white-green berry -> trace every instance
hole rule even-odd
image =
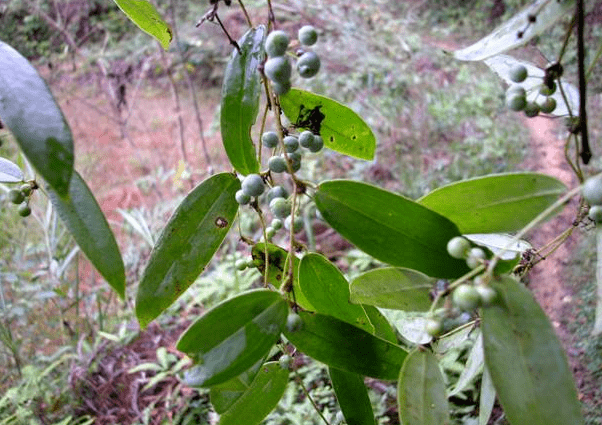
[[[271,220],[270,227],[271,227],[276,230],[280,230],[283,226],[283,223],[281,219],[275,218]]]
[[[277,57],[274,57],[267,60],[264,66],[264,71],[266,76],[272,81],[276,83],[283,84],[290,84],[291,71],[292,71],[291,65],[287,57],[281,56]]]
[[[284,225],[286,229],[291,230],[291,226],[294,233],[297,233],[304,229],[304,223],[303,219],[299,216],[295,216],[294,219],[292,215],[289,215],[285,220]]]
[[[466,259],[470,250],[471,246],[470,242],[465,238],[460,236],[456,236],[448,241],[447,250],[450,256],[457,259]]]
[[[553,112],[555,109],[557,105],[557,103],[555,99],[551,97],[547,97],[542,102],[538,103],[540,110],[543,113],[549,114]]]
[[[602,205],[602,174],[589,178],[585,181],[582,189],[582,193],[585,200],[588,204],[592,206],[597,205]]]
[[[320,69],[321,63],[319,58],[317,54],[313,52],[306,52],[299,58],[296,65],[299,75],[304,78],[310,78],[316,75]]]
[[[291,332],[296,332],[302,329],[303,327],[303,321],[301,317],[297,314],[295,313],[291,313],[287,316],[286,327],[287,331],[293,333]]]
[[[305,25],[299,29],[298,34],[298,39],[301,44],[307,46],[311,46],[316,43],[318,39],[318,35],[316,30],[313,26],[309,25]]]
[[[282,219],[290,215],[291,211],[291,205],[288,201],[283,198],[275,198],[269,203],[269,207],[275,217]]]
[[[267,53],[269,57],[275,57],[282,56],[285,54],[289,44],[289,36],[284,31],[278,30],[273,31],[267,36],[265,44],[266,53]]]
[[[247,194],[241,189],[242,190],[238,190],[235,194],[235,198],[238,204],[243,205],[245,205],[249,203],[252,197]]]
[[[278,198],[286,198],[289,196],[286,190],[281,186],[273,186],[268,192],[267,196],[268,200],[268,205],[273,199]]]
[[[291,136],[288,136],[284,137],[283,142],[286,152],[291,153],[296,151],[299,147],[299,141],[297,137]]]
[[[291,84],[290,81],[279,83],[281,82],[272,82],[272,88],[275,94],[279,95],[283,95],[287,93],[291,88]]]
[[[311,152],[315,153],[320,151],[324,146],[324,143],[322,137],[318,135],[314,135],[313,139],[310,144],[308,148]]]
[[[525,105],[524,111],[525,115],[530,118],[534,117],[538,115],[540,111],[540,108],[538,104],[534,102],[527,102],[526,107]]]
[[[452,300],[454,305],[463,311],[470,311],[478,307],[481,301],[481,298],[476,288],[471,285],[466,284],[462,284],[455,288],[452,294]]]
[[[242,183],[242,191],[249,196],[253,197],[254,196],[259,196],[265,191],[265,186],[263,180],[261,176],[257,174],[248,174],[244,179]]]
[[[273,131],[268,131],[263,133],[261,138],[263,146],[267,147],[268,148],[274,148],[278,146],[279,141],[279,137],[277,133]]]
[[[299,136],[299,143],[302,147],[307,148],[309,148],[314,139],[314,134],[310,131],[307,130],[302,132]]]
[[[516,65],[511,68],[510,73],[509,75],[511,80],[516,83],[520,83],[527,79],[528,73],[527,68],[523,65]]]
[[[470,249],[467,257],[466,262],[469,268],[473,269],[481,265],[486,258],[486,252],[480,248],[476,247]]]
[[[286,171],[287,170],[287,166],[286,161],[283,157],[279,156],[272,156],[268,161],[268,167],[272,173],[282,173]]]

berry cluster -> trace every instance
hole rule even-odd
[[[527,100],[529,94],[521,84],[529,77],[527,68],[523,65],[516,65],[510,71],[510,79],[516,84],[509,87],[506,93],[506,103],[509,109],[519,112],[523,111],[527,117],[534,117],[541,113],[549,114],[553,112],[558,104],[552,96],[556,90],[556,84],[554,80],[561,75],[547,70],[554,69],[554,64],[546,68],[546,74],[542,80],[542,84],[530,89],[530,91],[537,90],[537,94],[533,100]]]
[[[602,223],[602,174],[590,178],[585,181],[582,191],[584,199],[590,206],[588,217],[596,223]]]
[[[33,184],[25,183],[18,189],[12,189],[9,191],[7,196],[11,203],[18,205],[17,210],[18,214],[23,217],[28,217],[31,213],[31,209],[29,205],[29,201],[33,191],[37,187]]]
[[[275,30],[270,33],[266,39],[265,48],[268,55],[268,59],[265,63],[264,68],[265,75],[269,78],[272,83],[272,88],[276,94],[281,95],[289,91],[291,87],[291,81],[292,67],[286,52],[289,46],[290,40],[288,34],[280,30]],[[299,75],[303,78],[310,78],[316,75],[320,68],[321,63],[317,54],[312,51],[307,51],[300,47],[297,52],[298,58],[296,64],[296,68]],[[298,40],[301,46],[311,46],[315,44],[318,38],[317,32],[313,26],[307,25],[301,28],[298,33]]]

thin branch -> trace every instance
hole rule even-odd
[[[580,157],[584,164],[588,164],[592,156],[589,144],[588,136],[587,115],[587,102],[585,68],[584,24],[584,0],[577,0],[576,4],[577,24],[577,35],[579,84],[580,100],[580,111],[579,116],[580,122],[581,148]]]

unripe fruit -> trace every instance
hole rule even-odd
[[[590,207],[590,209],[588,213],[588,217],[592,220],[597,223],[602,223],[602,206],[598,205],[595,205]]]
[[[486,257],[486,253],[480,248],[472,248],[469,252],[466,261],[469,268],[473,269],[479,266],[483,261]]]
[[[525,96],[526,98],[526,90],[520,85],[512,85],[507,89],[506,93],[506,97],[509,97],[515,95]]]
[[[306,52],[299,58],[296,65],[299,75],[304,78],[310,78],[314,76],[318,73],[321,64],[319,58],[317,54],[313,52]]]
[[[291,167],[293,172],[296,172],[300,170],[301,166],[301,158],[294,155],[294,153],[288,155],[291,162]]]
[[[587,203],[593,206],[596,205],[602,205],[602,174],[596,176],[588,178],[584,183],[582,190],[583,197]]]
[[[512,67],[509,75],[511,80],[516,83],[520,83],[522,82],[527,78],[528,74],[527,68],[523,65],[517,65],[513,67]]]
[[[304,229],[304,223],[303,219],[299,216],[294,217],[294,220],[292,215],[289,215],[285,220],[284,224],[285,228],[290,230],[292,225],[292,229],[294,233],[297,233]]]
[[[296,151],[294,152],[288,153],[288,155],[289,159],[293,162],[297,162],[301,161],[302,156],[300,152]]]
[[[545,84],[540,85],[539,93],[544,96],[549,96],[553,95],[556,91],[557,86],[555,82],[553,80],[551,83],[551,87]]]
[[[447,250],[450,256],[457,259],[466,259],[471,246],[470,242],[466,238],[458,236],[449,240],[447,246]]]
[[[292,71],[291,65],[287,57],[279,56],[267,60],[264,66],[264,70],[265,74],[268,78],[274,82],[281,84],[290,84],[291,71]]]
[[[298,34],[298,40],[302,45],[309,46],[313,45],[317,42],[318,36],[316,29],[310,25],[305,25],[299,29]]]
[[[286,190],[281,186],[273,186],[268,192],[267,196],[268,200],[268,205],[273,199],[278,198],[287,198],[288,194]]]
[[[541,112],[544,113],[549,114],[553,112],[557,105],[557,103],[555,99],[551,97],[547,97],[542,103],[539,103],[539,107]]]
[[[265,46],[266,52],[269,57],[275,57],[282,56],[285,54],[289,44],[289,36],[285,32],[280,30],[276,30],[271,32],[266,39]]]
[[[297,138],[293,136],[287,136],[283,139],[283,143],[285,147],[286,152],[289,153],[295,152],[299,147],[299,142]]]
[[[320,151],[323,148],[324,144],[322,137],[318,135],[314,135],[313,141],[312,142],[309,147],[310,151],[315,153]]]
[[[17,189],[11,189],[8,193],[8,199],[14,204],[20,204],[24,201],[25,197],[21,190]]]
[[[279,95],[283,95],[287,93],[291,88],[291,84],[289,80],[285,82],[281,83],[276,82],[272,82],[272,87],[275,94]]]
[[[524,112],[526,116],[530,118],[533,117],[537,116],[539,114],[540,110],[539,106],[534,102],[527,102],[527,104],[524,109]]]
[[[283,198],[275,198],[270,202],[269,207],[272,212],[276,217],[281,219],[285,218],[290,215],[291,211],[291,205],[288,201]]]
[[[307,148],[309,148],[312,142],[313,142],[314,136],[312,132],[310,131],[304,131],[300,134],[299,139],[299,143],[302,147]]]
[[[273,148],[277,147],[279,141],[279,137],[277,133],[273,131],[267,131],[269,132],[264,132],[262,135],[262,140],[263,146],[267,147],[268,148]]]
[[[292,362],[292,357],[288,355],[282,355],[279,359],[279,365],[282,369],[289,370]]]
[[[32,191],[32,187],[31,185],[26,183],[21,186],[19,190],[23,193],[24,196],[28,196],[30,195]]]
[[[281,219],[275,218],[271,221],[270,225],[273,229],[278,230],[279,230],[283,227],[283,223]]]
[[[439,336],[442,333],[443,329],[443,324],[442,320],[435,318],[428,318],[425,322],[425,330],[430,336],[435,337]]]
[[[506,103],[507,106],[510,110],[518,112],[524,110],[527,104],[527,101],[526,96],[522,95],[512,95],[508,97],[507,96]]]
[[[466,284],[461,284],[456,288],[452,294],[452,300],[454,305],[463,311],[470,311],[476,308],[479,304],[481,300],[479,293],[476,288],[470,285]]]
[[[277,173],[281,173],[287,170],[287,166],[286,161],[283,157],[279,156],[272,156],[268,161],[268,168],[269,168],[271,172]]]
[[[303,326],[303,322],[301,318],[298,314],[294,313],[290,313],[287,317],[286,326],[287,331],[292,333],[301,330]]]
[[[248,174],[244,179],[242,183],[242,191],[249,196],[259,196],[263,193],[265,188],[263,180],[260,175],[256,174]]]
[[[485,307],[493,305],[497,297],[497,291],[489,285],[477,285],[475,287],[480,297],[480,304]]]
[[[235,263],[235,268],[240,271],[244,270],[248,267],[247,260],[243,259],[237,259]]]
[[[21,217],[26,217],[30,215],[31,214],[31,210],[29,206],[26,202],[23,202],[23,203],[19,205],[17,209],[18,213]]]
[[[241,205],[245,205],[249,203],[251,199],[252,198],[248,195],[241,189],[236,192],[235,197],[237,203]]]
[[[266,238],[269,240],[273,238],[276,232],[276,230],[270,226],[266,227]]]

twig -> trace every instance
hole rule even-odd
[[[580,122],[581,146],[580,157],[584,164],[588,164],[592,156],[589,144],[588,136],[587,117],[587,104],[586,86],[587,82],[585,76],[585,58],[584,35],[584,7],[583,0],[577,0],[576,4],[577,30],[578,64],[579,81],[580,103],[580,111],[579,116]]]

